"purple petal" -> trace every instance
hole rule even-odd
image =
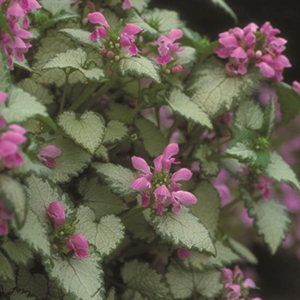
[[[243,282],[243,286],[246,287],[255,287],[256,286],[253,280],[249,278],[248,278]]]
[[[178,39],[182,38],[183,32],[182,34],[182,30],[176,29],[172,29],[169,34],[169,36],[168,36],[171,42],[173,42],[177,39]]]
[[[167,187],[164,184],[162,185],[155,190],[154,193],[156,195],[161,195],[166,197],[170,197],[170,193]]]
[[[263,77],[269,78],[274,76],[275,74],[275,73],[274,69],[267,64],[268,63],[262,62],[260,63],[258,63],[257,66],[259,66],[261,74],[263,75]]]
[[[220,44],[221,44],[227,48],[233,48],[238,47],[237,41],[235,37],[236,36],[230,35],[223,37],[219,39]]]
[[[125,29],[121,32],[124,34],[130,35],[134,35],[138,33],[142,30],[142,28],[134,24],[128,24],[123,28]]]
[[[13,143],[18,145],[26,141],[26,137],[25,137],[21,134],[17,132],[13,131],[8,131],[4,133],[1,136],[2,141],[9,141]]]
[[[110,28],[110,27],[107,22],[104,16],[104,15],[99,12],[95,12],[93,13],[89,13],[88,16],[89,21],[94,24],[100,24],[108,28],[109,30]]]
[[[165,149],[163,153],[163,159],[168,159],[172,157],[172,156],[177,154],[179,152],[179,148],[177,143],[172,143],[168,145]]]
[[[123,4],[122,5],[122,9],[125,10],[130,9],[132,6],[129,0],[124,0]]]
[[[181,180],[188,180],[192,177],[192,173],[189,169],[185,168],[181,168],[181,169],[174,173],[171,178],[171,181],[175,182]]]
[[[138,52],[140,52],[134,43],[131,43],[131,45],[128,50],[128,52],[132,55],[137,55]]]
[[[160,57],[156,58],[157,63],[162,64],[160,65],[164,65],[170,62],[172,58],[171,56],[162,56],[164,57]]]
[[[178,201],[186,205],[191,205],[196,203],[197,201],[197,199],[192,193],[184,191],[176,191],[171,193],[171,200],[172,198],[174,202],[178,202]]]
[[[137,170],[141,171],[146,174],[151,174],[150,168],[147,163],[143,158],[134,156],[132,158],[132,163],[134,168]]]
[[[130,187],[134,189],[135,190],[139,191],[146,188],[151,188],[151,184],[147,179],[147,178],[143,176],[144,177],[140,177],[133,181],[130,185]]]
[[[5,141],[0,141],[0,159],[1,159],[7,156],[12,155],[17,151],[18,151],[18,148],[16,144],[9,141],[7,141],[3,140]]]
[[[245,51],[242,47],[239,47],[235,49],[230,56],[235,58],[239,58],[243,59],[247,57],[247,55]]]
[[[11,5],[7,10],[7,15],[13,16],[19,18],[24,17],[25,15],[25,13],[21,6],[17,3],[15,3]]]

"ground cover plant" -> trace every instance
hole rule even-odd
[[[247,270],[259,262],[251,250],[252,243],[264,243],[272,255],[283,245],[300,256],[299,239],[299,181],[295,171],[299,165],[300,138],[299,133],[300,83],[294,81],[292,86],[283,81],[284,69],[292,66],[284,52],[287,41],[268,21],[262,24],[251,23],[242,28],[237,26],[221,33],[215,42],[188,28],[177,12],[165,9],[149,8],[149,0],[105,0],[101,1],[57,0],[0,0],[0,293],[3,300],[47,299],[110,299],[138,300],[167,299],[259,299],[259,289]],[[212,0],[235,18],[235,13],[221,0]]]

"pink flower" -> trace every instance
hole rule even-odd
[[[2,199],[0,197],[0,235],[6,235],[8,231],[7,225],[5,221],[3,220],[9,220],[13,218],[14,214],[12,213],[13,214],[8,213],[4,205],[4,203]]]
[[[88,16],[89,21],[94,24],[99,24],[103,26],[96,26],[94,31],[93,32],[90,36],[90,38],[92,41],[96,41],[97,38],[106,38],[107,36],[107,30],[110,30],[110,27],[107,22],[104,16],[99,12],[95,12],[93,13],[89,13]]]
[[[294,88],[296,92],[300,93],[300,83],[296,81],[293,81],[293,88]]]
[[[4,103],[6,101],[7,97],[7,93],[1,92],[0,90],[0,103]]]
[[[133,55],[136,55],[139,51],[134,43],[135,39],[134,35],[138,33],[142,30],[142,28],[134,24],[127,24],[124,29],[122,33],[120,35],[120,39],[122,47],[125,48],[129,46],[131,46],[128,48],[128,52]]]
[[[265,175],[262,175],[259,179],[256,185],[256,187],[263,195],[264,199],[268,199],[270,198],[272,194],[271,189],[271,183],[274,181]]]
[[[65,219],[65,213],[64,209],[60,203],[56,201],[50,203],[48,208],[47,211],[48,216],[54,220],[55,227],[58,227],[62,225]]]
[[[81,235],[79,234],[75,234],[68,239],[67,243],[67,247],[71,250],[73,249],[75,251],[75,255],[79,258],[81,259],[86,257],[88,256],[88,252],[87,247],[88,249],[88,243],[86,239]]]
[[[188,250],[184,248],[183,249],[180,245],[180,248],[179,248],[177,253],[179,257],[179,258],[183,259],[189,257],[191,253],[192,252]]]
[[[129,9],[133,6],[132,5],[129,0],[124,0],[122,5],[122,9],[125,10]]]
[[[55,146],[53,145],[47,145],[49,146],[45,146],[37,155],[40,161],[46,164],[46,166],[53,168],[55,167],[55,162],[54,158],[58,156],[61,152],[61,150]]]

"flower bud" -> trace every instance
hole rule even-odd
[[[262,53],[259,49],[257,52],[256,50],[255,57],[258,59],[262,57]]]
[[[172,72],[168,69],[166,69],[165,72],[166,74],[170,74]]]
[[[71,251],[72,249],[75,251],[75,255],[79,258],[81,259],[86,257],[88,254],[87,247],[88,249],[88,243],[86,239],[81,235],[79,234],[75,234],[75,235],[70,237],[67,242],[67,246]]]
[[[105,55],[107,51],[106,48],[102,48],[101,50],[101,54],[104,55]]]
[[[111,59],[114,57],[114,53],[112,51],[108,51],[107,56],[110,60]]]
[[[255,53],[253,49],[249,49],[248,48],[247,53],[248,58],[253,58],[255,55]]]
[[[51,202],[47,210],[47,214],[48,214],[50,218],[54,219],[55,228],[61,225],[62,225],[65,219],[65,214],[64,209],[60,203],[56,201],[55,202]]]
[[[175,74],[180,73],[178,72],[182,71],[182,66],[180,65],[178,65],[172,68],[172,73]]]
[[[115,59],[113,60],[118,61],[120,60],[120,57],[119,56],[115,56]]]

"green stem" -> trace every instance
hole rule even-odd
[[[128,114],[126,118],[125,118],[123,122],[126,124],[131,122],[131,121],[140,111],[141,110],[143,109],[145,105],[144,102],[140,101],[139,101],[138,105],[133,109],[131,113]]]
[[[241,198],[240,197],[236,197],[235,199],[223,207],[221,208],[221,212],[225,212],[227,211],[241,201]]]
[[[174,118],[174,121],[171,127],[168,131],[168,133],[166,139],[167,137],[167,141],[169,141],[172,135],[177,128],[177,126],[182,120],[183,119],[182,116],[178,115]]]
[[[83,104],[88,97],[94,92],[97,87],[96,85],[92,85],[92,86],[87,87],[84,91],[79,97],[71,106],[69,109],[69,110],[74,111]]]
[[[71,70],[67,70],[69,71],[66,71],[65,75],[66,75],[65,83],[63,93],[62,99],[60,105],[59,114],[61,114],[63,110],[65,104],[66,92],[68,83],[68,79],[71,72]]]

